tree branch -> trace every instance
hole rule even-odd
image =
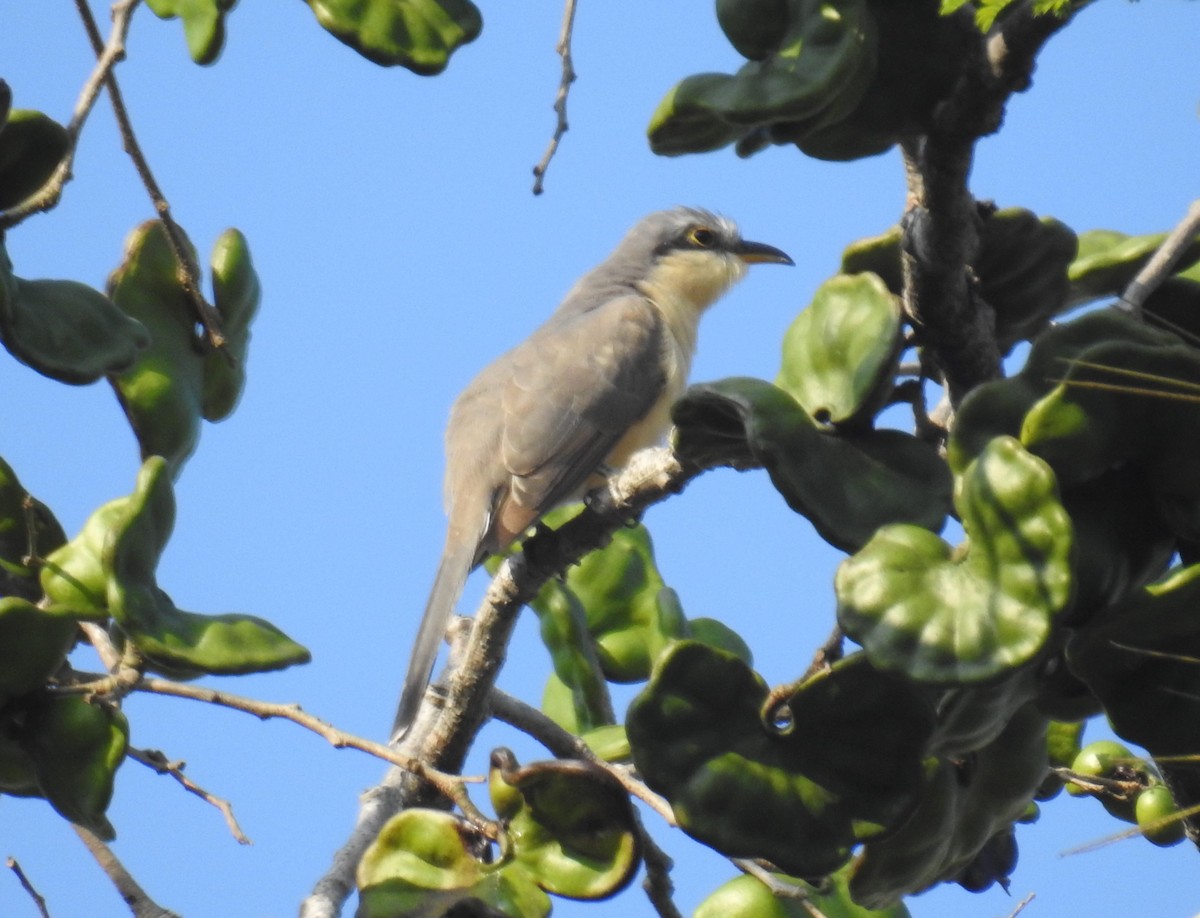
[[[159,750],[141,750],[129,746],[127,756],[150,768],[160,775],[166,774],[172,777],[186,790],[218,809],[222,814],[231,833],[240,845],[248,845],[252,843],[242,830],[233,813],[232,804],[228,801],[214,795],[200,787],[183,774],[185,763],[181,761],[171,761]]]
[[[1117,307],[1136,315],[1140,315],[1145,302],[1170,274],[1179,258],[1200,232],[1200,200],[1195,200],[1189,207],[1184,217],[1168,236],[1123,292]]]
[[[81,92],[70,121],[66,127],[67,148],[60,163],[39,190],[18,204],[0,214],[0,232],[17,225],[31,215],[52,209],[61,198],[65,185],[72,177],[72,168],[82,128],[94,106],[101,88],[110,77],[112,69],[125,57],[125,45],[132,14],[140,0],[119,0],[112,6],[112,29],[107,43],[101,43],[96,64]]]
[[[182,229],[172,217],[169,204],[155,178],[137,140],[116,79],[110,72],[104,80],[126,152],[130,157],[154,205],[179,268],[179,281],[184,294],[192,303],[198,319],[204,328],[210,344],[215,348],[222,348],[226,342],[221,326],[221,316],[202,294],[200,270]],[[86,0],[75,0],[78,11],[95,53],[100,57],[104,47],[97,25]],[[131,0],[132,7],[139,0]]]
[[[164,908],[153,901],[137,882],[107,845],[91,831],[78,825],[71,826],[96,860],[101,868],[114,884],[121,897],[130,908],[135,918],[181,918],[176,913]]]
[[[683,489],[692,479],[708,469],[734,463],[714,458],[702,467],[684,459],[669,448],[653,448],[637,453],[623,470],[589,495],[586,510],[556,530],[541,530],[525,541],[523,551],[505,560],[494,577],[471,628],[460,662],[452,658],[440,681],[448,686],[443,699],[436,686],[427,692],[414,721],[397,748],[401,754],[448,772],[459,770],[488,712],[488,704],[519,609],[535,596],[545,582],[579,560],[586,553],[606,543],[613,533],[648,507]],[[387,820],[403,807],[436,804],[438,795],[409,772],[391,769],[379,785],[365,795],[354,830],[334,857],[334,862],[301,906],[300,918],[334,918],[354,887],[354,873],[360,857]],[[750,468],[742,455],[735,467]]]
[[[20,865],[14,857],[8,856],[6,860],[6,866],[14,873],[22,887],[35,903],[41,918],[50,918],[45,898],[38,892],[26,875]]]
[[[543,180],[551,160],[555,154],[562,138],[569,128],[566,107],[570,86],[577,78],[571,54],[571,46],[576,8],[576,0],[566,0],[561,31],[556,50],[562,60],[562,76],[553,107],[557,117],[556,129],[542,158],[533,169],[535,180],[532,191],[534,195],[540,195],[543,191]]]
[[[959,11],[958,26],[974,51],[953,91],[936,112],[927,133],[903,143],[909,198],[903,225],[904,302],[909,315],[941,375],[953,406],[974,386],[1001,375],[999,348],[995,338],[994,314],[979,296],[969,267],[978,255],[983,218],[968,186],[976,141],[1000,128],[1008,97],[1029,87],[1036,54],[1044,44],[1069,18],[1034,14],[1031,2],[1025,2],[1000,19],[987,36],[974,36],[970,10]]]

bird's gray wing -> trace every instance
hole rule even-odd
[[[500,456],[512,478],[509,498],[538,516],[564,500],[571,499],[598,468],[632,425],[645,416],[661,396],[665,386],[665,329],[657,309],[641,296],[628,295],[610,301],[597,309],[568,316],[558,315],[513,353],[512,369],[502,395],[503,431]]]

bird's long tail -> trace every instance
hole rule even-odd
[[[470,540],[456,539],[450,535],[443,553],[414,644],[392,731],[392,742],[399,740],[411,725],[431,677],[434,664],[451,616],[475,560],[476,546]]]

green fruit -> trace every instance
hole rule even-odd
[[[1118,765],[1134,765],[1139,761],[1128,748],[1117,742],[1109,740],[1100,740],[1092,743],[1082,749],[1071,764],[1071,771],[1084,776],[1112,777]]]
[[[1138,795],[1135,805],[1135,812],[1137,823],[1144,836],[1155,845],[1162,847],[1171,847],[1185,838],[1184,820],[1177,818],[1180,812],[1169,789],[1162,783],[1147,788]],[[1170,822],[1160,822],[1171,818]]]

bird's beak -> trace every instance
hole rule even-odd
[[[742,240],[734,248],[732,252],[746,264],[771,263],[794,265],[793,259],[781,250],[767,244]]]

